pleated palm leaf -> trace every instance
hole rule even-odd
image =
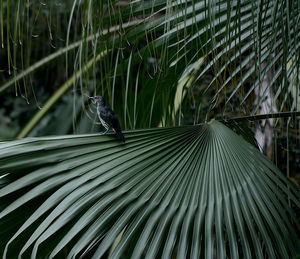
[[[87,135],[32,138],[0,144],[0,256],[7,258],[102,258],[288,258],[297,254],[300,228],[293,209],[299,207],[299,191],[265,156],[218,121],[206,124],[169,128],[128,131],[125,135],[127,141],[124,146],[113,136]],[[73,1],[69,26],[75,13],[82,14],[83,39],[67,40],[66,47],[41,60],[0,87],[3,91],[38,68],[63,54],[78,49],[74,75],[60,87],[19,136],[26,136],[57,100],[78,80],[94,78],[96,92],[104,92],[119,115],[125,128],[157,126],[162,120],[164,125],[176,125],[173,115],[182,115],[179,110],[185,95],[174,105],[179,84],[183,93],[207,74],[214,74],[209,83],[200,93],[209,101],[208,113],[216,103],[221,114],[231,103],[240,113],[244,104],[262,83],[264,77],[270,72],[273,76],[257,104],[248,107],[249,113],[255,114],[271,87],[275,94],[273,102],[280,101],[280,110],[295,110],[297,99],[291,94],[298,84],[299,58],[297,54],[299,49],[299,3],[295,1],[164,1],[132,1],[129,6],[115,8],[119,1],[104,2],[102,1]],[[18,39],[14,38],[13,66],[17,67],[16,60]],[[101,74],[101,89],[97,88],[97,72]],[[27,3],[18,0],[18,9]],[[114,106],[117,100],[122,100],[123,105]],[[148,57],[154,60],[149,70]],[[181,84],[185,77],[190,84]],[[104,7],[112,13],[103,14]],[[116,80],[121,81],[117,92]]]
[[[126,144],[120,143],[114,135],[103,136],[89,135],[31,138],[0,143],[0,172],[3,176],[0,180],[0,255],[5,258],[187,258],[289,258],[297,254],[299,224],[290,205],[299,207],[299,190],[257,149],[221,123],[216,121],[201,125],[131,131],[125,133]]]

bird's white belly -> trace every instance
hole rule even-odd
[[[101,117],[99,109],[97,109],[97,113],[100,121],[103,126],[105,129],[109,130],[110,128],[109,124],[106,123]]]

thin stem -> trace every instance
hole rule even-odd
[[[39,110],[18,135],[17,138],[23,138],[28,135],[28,134],[33,128],[47,112],[62,95],[73,85],[73,82],[77,80],[81,75],[83,73],[90,69],[95,61],[99,61],[102,57],[106,55],[109,52],[106,50],[102,52],[96,57],[96,59],[92,58],[89,60],[87,64],[83,66],[81,70],[78,71],[67,81],[56,91],[54,95],[52,95],[41,110]]]
[[[300,111],[295,111],[293,112],[283,112],[266,114],[249,116],[238,117],[227,119],[219,120],[222,121],[226,122],[231,121],[241,121],[246,120],[255,121],[265,119],[283,118],[294,117],[299,117],[300,115]]]

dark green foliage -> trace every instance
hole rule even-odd
[[[11,173],[2,178],[0,224],[1,256],[5,250],[5,258],[14,258],[21,254],[38,258],[49,258],[66,253],[71,257],[86,254],[93,258],[98,258],[109,253],[111,258],[133,257],[168,258],[174,255],[178,258],[198,258],[203,255],[207,258],[242,258],[265,258],[264,253],[270,258],[287,258],[297,254],[299,224],[288,203],[299,208],[299,190],[279,172],[277,168],[254,147],[219,122],[214,121],[210,123],[192,126],[132,131],[125,133],[127,144],[121,144],[113,135],[105,136],[90,135],[80,136],[36,138],[0,144],[0,174]],[[5,183],[10,177],[14,177],[14,181]]]

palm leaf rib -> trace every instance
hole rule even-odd
[[[299,224],[287,200],[299,208],[299,190],[279,172],[277,168],[253,146],[249,144],[220,122],[213,121],[202,125],[131,131],[125,133],[126,144],[121,144],[111,135],[105,136],[89,135],[35,138],[1,143],[0,148],[0,197],[0,255],[4,258],[61,258],[66,256],[70,258],[101,258],[109,254],[110,258],[263,258],[287,258],[297,254]]]

